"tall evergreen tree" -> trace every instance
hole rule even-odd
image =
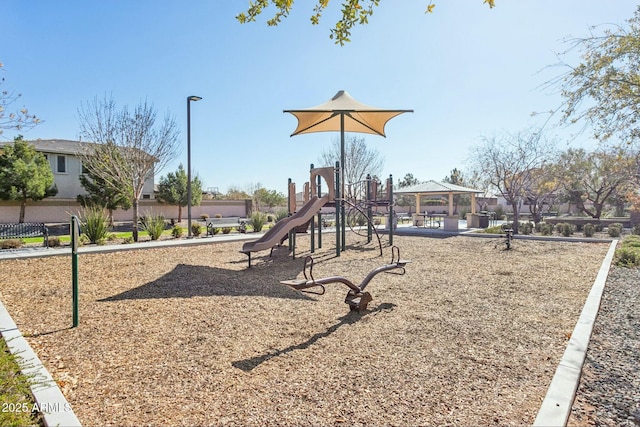
[[[178,206],[178,222],[182,221],[182,207],[188,206],[188,178],[185,169],[181,163],[175,173],[168,173],[166,177],[161,177],[158,186],[158,200],[161,202]],[[197,176],[192,179],[191,187],[192,189],[192,198],[191,202],[192,206],[197,206],[201,204],[202,198],[202,182]]]
[[[48,161],[43,154],[36,151],[34,147],[23,140],[22,136],[16,136],[13,145],[4,146],[0,155],[0,198],[4,200],[19,200],[21,203],[20,207],[19,222],[24,223],[27,200],[38,201],[56,194],[58,190],[54,185],[54,177]]]
[[[83,207],[98,206],[108,210],[110,224],[113,225],[113,211],[119,208],[126,210],[131,209],[131,202],[127,195],[120,190],[110,185],[103,179],[97,176],[94,176],[90,173],[80,175],[80,182],[82,187],[87,191],[88,195],[78,195],[77,200]]]

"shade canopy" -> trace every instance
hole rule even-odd
[[[420,196],[443,195],[448,195],[448,215],[453,216],[454,209],[453,196],[460,194],[470,194],[471,198],[471,213],[475,215],[475,195],[483,191],[460,186],[458,185],[431,180],[424,183],[419,184],[394,190],[394,194],[413,194],[416,198],[416,210],[420,211],[421,206],[420,201]]]
[[[297,110],[284,110],[284,112],[293,114],[298,120],[298,125],[291,136],[307,133],[336,131],[341,132],[352,132],[374,134],[386,137],[384,130],[386,123],[394,117],[406,112],[413,112],[413,110],[393,110],[376,108],[358,102],[345,91],[341,90],[332,98],[323,104],[309,108]]]
[[[394,190],[394,194],[413,194],[432,195],[455,194],[476,194],[483,193],[483,191],[448,183],[439,182],[431,180],[424,183],[418,184],[412,186],[400,188]]]

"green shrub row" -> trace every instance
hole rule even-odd
[[[629,235],[622,240],[615,252],[614,259],[614,264],[618,266],[631,268],[632,267],[640,267],[640,236],[636,235]]]

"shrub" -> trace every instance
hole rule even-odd
[[[172,228],[171,233],[174,238],[179,238],[183,235],[184,231],[181,226],[176,225]]]
[[[232,227],[223,227],[222,229],[222,233],[224,234],[228,234],[232,231]]]
[[[53,237],[49,237],[48,241],[49,247],[60,247],[61,245],[61,241],[59,237],[55,236]]]
[[[266,216],[264,213],[260,212],[254,212],[251,217],[249,224],[252,228],[254,232],[258,232],[262,231],[262,227],[263,228],[266,221]]]
[[[200,216],[201,220],[206,221],[209,217],[209,215],[205,213],[206,214],[201,214]]]
[[[79,215],[82,233],[88,240],[88,242],[93,244],[104,243],[105,240],[110,231],[108,214],[104,209],[97,207],[84,208],[83,212]]]
[[[542,226],[546,223],[542,222],[539,222],[534,225],[535,232],[540,233],[542,229]]]
[[[620,237],[620,236],[622,232],[622,224],[618,223],[612,223],[607,227],[608,235],[611,237]]]
[[[275,212],[276,222],[280,221],[280,220],[288,217],[288,211],[285,209],[280,209]]]
[[[215,213],[214,218],[222,218],[222,215],[220,214],[216,214]]]
[[[147,232],[151,239],[152,240],[158,240],[164,231],[166,226],[166,222],[164,216],[160,214],[151,214],[144,217],[144,220],[142,220],[142,229]]]
[[[568,237],[572,235],[575,231],[576,230],[575,225],[568,223],[563,223],[561,229],[561,233],[564,237]]]
[[[636,248],[621,247],[615,251],[615,265],[623,267],[635,267],[640,265],[640,250]]]
[[[635,235],[631,235],[624,238],[623,243],[625,247],[631,247],[640,248],[640,236]]]
[[[625,267],[636,267],[640,266],[640,237],[631,234],[623,239],[615,253],[614,260],[615,265]]]
[[[596,232],[602,232],[604,229],[604,225],[601,223],[599,223],[595,225],[595,228]]]
[[[3,249],[17,249],[23,246],[23,241],[19,239],[9,239],[5,240],[2,240],[1,247]]]
[[[503,232],[501,226],[492,226],[494,227],[489,227],[484,230],[485,233],[492,234],[503,234]]]
[[[134,243],[134,241],[133,236],[129,236],[127,237],[123,240],[123,244],[130,244]]]
[[[506,219],[506,215],[504,209],[502,205],[497,205],[494,211],[496,214],[496,219],[501,220],[502,220]]]
[[[593,224],[589,223],[586,223],[583,228],[583,232],[585,237],[592,237],[595,233],[595,227]]]
[[[640,235],[640,224],[635,224],[632,228],[632,230],[631,231],[633,235]]]
[[[519,231],[520,233],[525,235],[529,235],[532,233],[533,229],[533,224],[530,222],[520,222],[519,225]]]
[[[201,235],[202,231],[202,227],[201,224],[196,223],[192,223],[191,228],[192,234],[197,237]]]
[[[541,234],[544,236],[548,236],[552,235],[554,227],[553,224],[545,223],[543,223],[541,227]]]
[[[212,234],[214,235],[218,234],[221,230],[220,228],[212,228]]]

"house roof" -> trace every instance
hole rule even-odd
[[[70,140],[58,139],[39,139],[35,140],[27,140],[27,142],[35,147],[36,151],[41,152],[61,154],[68,154],[75,155],[81,151],[81,147],[86,148],[92,145],[89,143]],[[13,144],[13,141],[1,141],[0,146]]]
[[[395,194],[447,194],[452,193],[456,194],[471,193],[483,193],[483,191],[442,182],[438,182],[430,179],[429,181],[409,187],[400,188],[394,191]]]

